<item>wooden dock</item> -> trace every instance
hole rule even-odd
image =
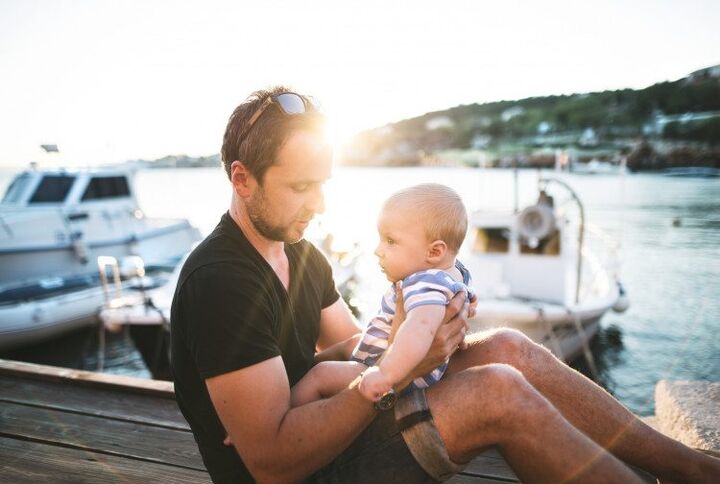
[[[133,483],[137,482],[192,483],[211,482],[200,457],[193,437],[175,402],[172,383],[17,362],[0,359],[0,478],[1,482]],[[456,484],[518,482],[516,477],[497,451],[491,450],[476,458],[464,472],[449,481]]]

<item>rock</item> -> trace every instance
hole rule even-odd
[[[657,383],[655,391],[655,398],[656,418],[652,421],[651,425],[667,435],[689,446],[709,450],[720,451],[720,383],[697,381],[672,381],[662,380]]]

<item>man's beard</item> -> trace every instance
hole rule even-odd
[[[251,222],[259,234],[265,238],[270,240],[294,244],[302,240],[302,234],[297,238],[291,238],[288,233],[290,227],[286,227],[271,224],[268,220],[267,205],[262,187],[258,187],[257,191],[249,201],[246,206],[248,211],[248,215]]]

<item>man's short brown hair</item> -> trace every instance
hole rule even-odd
[[[261,185],[265,173],[276,161],[277,152],[292,132],[300,130],[323,132],[325,119],[321,113],[312,109],[301,115],[287,115],[277,106],[268,106],[248,131],[248,121],[266,100],[271,96],[293,91],[285,86],[276,86],[268,89],[255,91],[235,109],[229,119],[223,139],[221,157],[226,173],[230,179],[232,162],[240,160]]]

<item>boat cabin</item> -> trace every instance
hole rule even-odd
[[[475,212],[471,215],[466,239],[460,258],[473,274],[473,283],[481,298],[515,298],[541,301],[566,305],[574,301],[577,276],[577,232],[564,217],[555,215],[552,210],[539,204],[528,208],[517,214],[509,213]]]
[[[0,257],[4,270],[0,277],[0,284],[18,282],[29,277],[93,273],[97,255],[111,254],[119,256],[135,254],[136,248],[132,245],[148,232],[148,227],[160,225],[146,218],[137,203],[132,184],[132,171],[115,168],[83,170],[28,170],[17,175],[9,185],[0,203]],[[82,269],[74,270],[75,265]]]
[[[22,207],[46,207],[51,206],[70,207],[82,204],[93,204],[97,202],[130,202],[136,206],[128,172],[116,170],[72,171],[61,170],[53,171],[38,171],[32,170],[20,173],[11,182],[4,195],[1,202],[3,206]]]

